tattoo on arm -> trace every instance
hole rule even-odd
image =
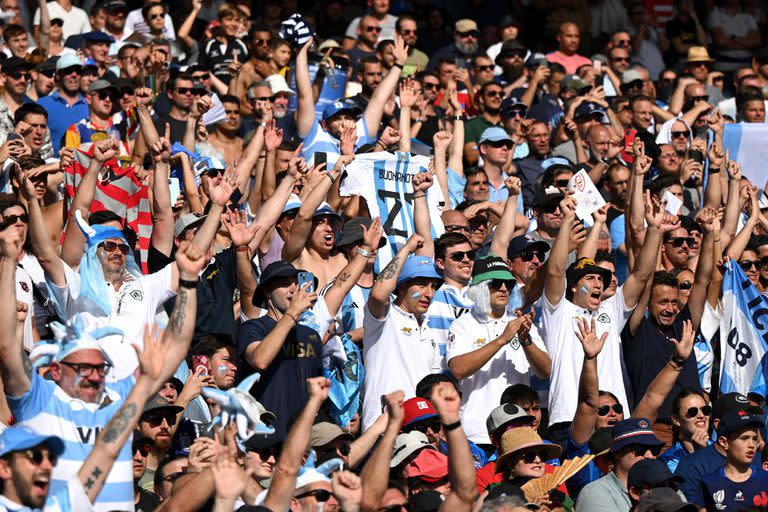
[[[26,352],[23,347],[20,349],[21,353],[22,364],[24,372],[27,377],[30,381],[32,377],[33,369],[32,364],[27,353]]]
[[[346,272],[342,272],[339,276],[340,283],[341,282],[345,282],[349,280],[351,276],[352,275]]]
[[[187,289],[179,288],[176,298],[175,307],[170,321],[172,330],[175,335],[180,335],[184,324],[186,312],[185,313],[185,308],[188,298],[188,294]]]
[[[84,489],[88,491],[92,490],[93,486],[98,482],[99,478],[104,472],[97,466],[92,470],[91,474],[83,485]]]
[[[377,278],[377,282],[383,282],[381,281],[392,279],[395,275],[400,265],[398,256],[395,256],[385,267],[382,271]]]
[[[104,432],[103,439],[104,443],[111,443],[116,441],[125,430],[136,413],[136,406],[132,401],[122,406],[108,424]]]

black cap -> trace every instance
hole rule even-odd
[[[576,109],[573,116],[574,121],[578,122],[593,117],[600,117],[600,122],[605,124],[609,121],[605,109],[597,103],[588,101],[580,104]]]
[[[283,261],[277,261],[268,265],[261,274],[258,285],[254,293],[252,301],[254,306],[265,307],[266,304],[265,285],[271,281],[278,278],[294,277],[304,270],[294,268],[293,264]],[[315,276],[315,287],[317,287],[318,282]]]
[[[489,493],[485,500],[488,500],[504,496],[517,497],[525,501],[527,501],[521,488],[509,481],[504,481],[489,488]]]
[[[578,280],[587,275],[592,274],[598,274],[604,282],[604,289],[607,289],[611,282],[612,274],[610,270],[601,267],[596,264],[595,261],[589,258],[583,257],[584,258],[579,258],[566,269],[566,277],[569,288],[575,284]]]
[[[765,419],[763,415],[759,414],[754,414],[746,410],[732,410],[724,413],[720,419],[716,431],[718,436],[722,436],[739,430],[746,427],[754,427],[758,428],[765,425]]]
[[[524,45],[517,40],[510,40],[503,43],[500,49],[499,53],[495,59],[495,64],[500,66],[503,62],[504,58],[511,54],[516,53],[520,53],[523,59],[528,51],[528,50]]]
[[[602,428],[595,431],[590,438],[588,443],[591,454],[600,455],[609,451],[613,442],[612,428],[606,427],[607,428]]]
[[[256,451],[281,445],[282,440],[276,432],[268,435],[259,434],[255,434],[246,440],[244,444],[247,451]]]
[[[634,464],[630,470],[627,477],[627,486],[637,488],[643,486],[654,488],[670,481],[681,482],[683,478],[673,475],[664,461],[657,459],[642,459]]]
[[[106,0],[103,5],[104,9],[107,11],[127,11],[127,3],[123,0]]]
[[[731,392],[719,396],[713,404],[712,413],[712,419],[719,419],[723,417],[725,413],[730,411],[741,410],[749,412],[753,414],[762,414],[762,410],[758,407],[752,406],[747,398],[742,394],[735,392]]]
[[[48,71],[55,72],[56,68],[56,63],[59,57],[51,57],[40,63],[36,65],[34,69],[39,72],[43,72]]]
[[[546,253],[550,250],[550,246],[542,240],[535,240],[531,234],[524,234],[513,238],[510,242],[507,249],[507,256],[510,260],[517,255],[529,249]]]
[[[553,202],[558,203],[565,197],[562,191],[556,187],[552,186],[545,188],[538,188],[534,201],[533,206],[541,208]]]
[[[25,60],[15,56],[13,56],[2,62],[2,73],[10,73],[15,72],[21,70],[29,70],[32,68],[32,64]]]
[[[698,506],[692,503],[685,502],[676,491],[667,487],[661,487],[652,489],[641,496],[636,508],[636,512],[698,512]]]
[[[412,495],[409,499],[409,510],[412,512],[436,512],[441,506],[444,500],[442,494],[437,491],[431,490],[427,490]]]
[[[175,413],[181,412],[185,409],[182,407],[170,404],[166,398],[159,394],[157,394],[148,401],[144,407],[142,412],[142,416],[147,413],[157,410],[164,409],[171,410]]]
[[[155,443],[153,439],[145,436],[140,432],[138,430],[134,430],[133,434],[132,447],[134,454],[137,446],[147,445],[154,446]]]
[[[336,245],[340,247],[353,244],[363,240],[362,224],[367,229],[369,229],[373,221],[369,218],[365,217],[358,217],[347,221],[343,226],[340,239]],[[382,236],[379,242],[378,248],[383,247],[387,242],[386,237]]]

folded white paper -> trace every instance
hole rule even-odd
[[[574,191],[574,199],[576,202],[576,215],[580,220],[591,219],[591,214],[599,209],[606,204],[604,199],[600,194],[586,171],[581,170],[570,179],[568,186],[568,190]]]

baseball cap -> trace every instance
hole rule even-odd
[[[106,11],[118,11],[120,10],[127,11],[127,3],[123,0],[108,0],[102,5]]]
[[[611,448],[611,452],[616,452],[629,445],[637,445],[659,447],[663,446],[664,443],[657,438],[649,422],[646,418],[629,418],[618,422],[614,425],[612,430],[613,438]]]
[[[497,256],[488,256],[477,259],[474,264],[470,284],[473,285],[482,282],[496,279],[517,282],[505,261],[501,258]]]
[[[244,444],[247,451],[256,451],[281,445],[282,441],[278,433],[273,433],[271,434],[255,434],[246,440]]]
[[[276,261],[268,265],[263,271],[260,277],[258,285],[253,295],[252,303],[262,308],[265,304],[266,297],[264,293],[265,286],[271,281],[278,278],[294,277],[304,270],[295,268],[292,264],[284,261]],[[317,277],[315,277],[315,289],[317,286]]]
[[[621,85],[627,85],[633,82],[638,81],[644,81],[642,74],[638,71],[634,69],[630,69],[623,72],[621,79]]]
[[[345,433],[337,424],[330,422],[318,422],[312,426],[310,437],[310,447],[317,447],[326,445],[338,438],[343,438],[351,440],[355,439],[351,434]]]
[[[549,64],[544,54],[539,52],[531,53],[526,60],[524,64],[527,67],[532,68],[536,68],[540,66],[548,66]]]
[[[14,426],[9,428],[0,434],[0,457],[12,452],[24,450],[37,446],[44,443],[50,451],[56,455],[61,455],[65,448],[63,440],[57,436],[40,434],[28,427],[24,426]]]
[[[166,398],[159,394],[156,394],[153,398],[148,401],[145,405],[142,412],[142,416],[145,414],[153,411],[165,409],[170,410],[176,413],[180,412],[184,410],[184,408],[176,405],[171,405]]]
[[[476,22],[471,19],[464,18],[456,21],[455,26],[455,32],[463,32],[478,31],[478,27]]]
[[[673,475],[666,463],[658,459],[642,459],[634,464],[628,473],[627,482],[627,487],[639,487],[644,486],[653,488],[658,487],[669,481],[680,482],[684,481],[682,477]]]
[[[723,414],[719,421],[716,432],[718,436],[722,436],[746,427],[762,427],[765,423],[765,419],[763,415],[754,414],[746,410],[732,410]]]
[[[324,121],[329,119],[344,111],[349,111],[355,116],[359,114],[359,109],[352,104],[344,101],[334,101],[336,102],[329,103],[323,110],[322,118]]]
[[[67,54],[60,56],[56,62],[56,69],[57,71],[71,67],[76,66],[82,67],[83,65],[79,57],[75,55]]]
[[[397,280],[397,286],[409,280],[419,278],[427,278],[437,280],[441,286],[444,280],[442,276],[437,271],[434,260],[428,256],[409,255],[404,262],[399,276]]]
[[[542,459],[549,460],[560,456],[562,449],[559,445],[555,444],[544,443],[540,436],[533,429],[526,427],[508,429],[503,435],[501,441],[501,454],[497,460],[495,473],[502,473],[507,470],[507,466],[511,458],[517,453],[526,449],[535,447],[542,449]]]
[[[598,274],[601,278],[603,280],[604,288],[606,288],[610,285],[612,274],[610,270],[600,267],[590,258],[582,257],[584,258],[579,258],[567,268],[566,273],[567,282],[569,287],[575,284],[578,280],[587,275],[592,274]]]
[[[421,450],[413,460],[406,466],[406,473],[409,478],[417,477],[424,481],[432,483],[437,482],[448,476],[448,461],[447,456],[436,450]]]
[[[550,186],[543,189],[538,190],[534,199],[533,206],[541,208],[542,207],[553,202],[558,203],[565,197],[562,191],[558,187]]]
[[[28,70],[32,69],[32,64],[24,59],[14,56],[13,56],[2,62],[2,72],[7,74],[21,70]]]
[[[404,413],[404,417],[401,429],[402,430],[413,423],[436,417],[439,416],[430,401],[419,397],[414,397],[403,402]]]
[[[363,240],[363,232],[361,226],[362,224],[367,230],[372,223],[372,219],[365,217],[358,217],[349,220],[343,225],[340,239],[336,246],[344,246],[353,244]],[[382,236],[379,242],[379,248],[383,247],[387,242],[386,237]]]
[[[36,65],[34,69],[39,72],[54,71],[56,70],[56,61],[59,60],[55,57],[54,57],[48,59]]]
[[[712,419],[719,419],[723,417],[726,412],[738,410],[743,410],[757,415],[762,414],[762,409],[756,406],[752,406],[746,396],[736,392],[730,392],[719,396],[713,404],[712,413]]]
[[[567,90],[580,91],[591,88],[591,85],[585,81],[578,75],[575,74],[565,75],[561,81],[561,87]]]
[[[87,92],[91,93],[104,90],[111,89],[117,94],[119,91],[116,86],[112,84],[108,81],[104,79],[98,79],[91,83],[88,88]]]
[[[285,79],[282,75],[278,74],[274,74],[265,78],[265,81],[269,84],[273,94],[276,94],[284,92],[290,95],[295,96],[296,92],[289,87]]]
[[[82,38],[87,42],[97,42],[112,43],[114,42],[114,38],[106,33],[99,30],[95,30],[97,31],[92,31],[82,34]]]
[[[444,498],[440,492],[433,490],[425,490],[411,495],[408,499],[408,510],[411,512],[435,512],[439,510],[444,500]]]
[[[486,421],[486,426],[488,434],[492,434],[512,421],[519,421],[521,425],[528,423],[533,423],[535,417],[527,414],[524,410],[516,405],[510,403],[506,403],[499,406],[492,410]]]
[[[600,124],[607,124],[609,121],[605,109],[595,102],[588,101],[580,104],[576,109],[574,113],[574,121],[578,122],[580,121],[584,121],[593,117],[599,117]]]
[[[196,178],[206,173],[211,170],[217,169],[218,170],[225,170],[227,167],[226,163],[222,160],[218,158],[209,156],[206,156],[199,159],[194,165],[194,173]]]
[[[197,213],[190,213],[180,216],[174,225],[174,237],[177,238],[188,228],[194,225],[202,224],[207,216]]]
[[[393,468],[399,465],[410,456],[420,450],[427,449],[436,450],[436,448],[429,443],[425,434],[416,430],[399,434],[395,441],[393,454],[390,463],[390,467]]]
[[[500,113],[503,117],[508,114],[514,110],[524,110],[524,116],[527,112],[527,105],[520,100],[520,98],[513,96],[509,96],[502,101],[500,108]]]
[[[510,260],[518,254],[530,249],[533,250],[545,253],[549,251],[550,249],[549,245],[544,241],[535,239],[529,234],[524,234],[513,238],[510,242],[507,249],[507,256]]]
[[[677,492],[670,488],[666,487],[661,487],[652,489],[641,496],[636,508],[637,512],[698,512],[698,506],[693,503],[688,503],[684,501]]]
[[[503,128],[494,126],[485,129],[482,133],[478,141],[478,144],[482,144],[486,142],[494,142],[507,141],[511,143],[513,142],[509,134]]]

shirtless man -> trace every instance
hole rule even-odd
[[[335,234],[341,219],[328,204],[323,202],[332,185],[340,175],[344,167],[354,159],[354,155],[341,155],[332,170],[328,175],[329,179],[322,177],[304,200],[296,215],[282,250],[282,259],[293,264],[297,268],[301,268],[313,273],[318,280],[318,290],[341,272],[348,262],[344,255],[333,251],[335,244]]]
[[[248,86],[254,82],[263,80],[268,76],[274,73],[270,66],[271,44],[272,35],[268,27],[259,25],[253,25],[250,30],[248,36],[248,42],[250,53],[249,60],[243,64],[237,79],[237,91],[243,91],[247,90]],[[243,110],[243,114],[248,115],[252,114],[252,106],[245,102],[242,104]]]
[[[240,103],[237,97],[229,95],[223,95],[220,98],[226,113],[226,121],[217,124],[214,133],[209,136],[208,142],[221,152],[228,167],[235,167],[235,162],[241,159],[243,148],[243,139],[238,135],[241,125]]]

